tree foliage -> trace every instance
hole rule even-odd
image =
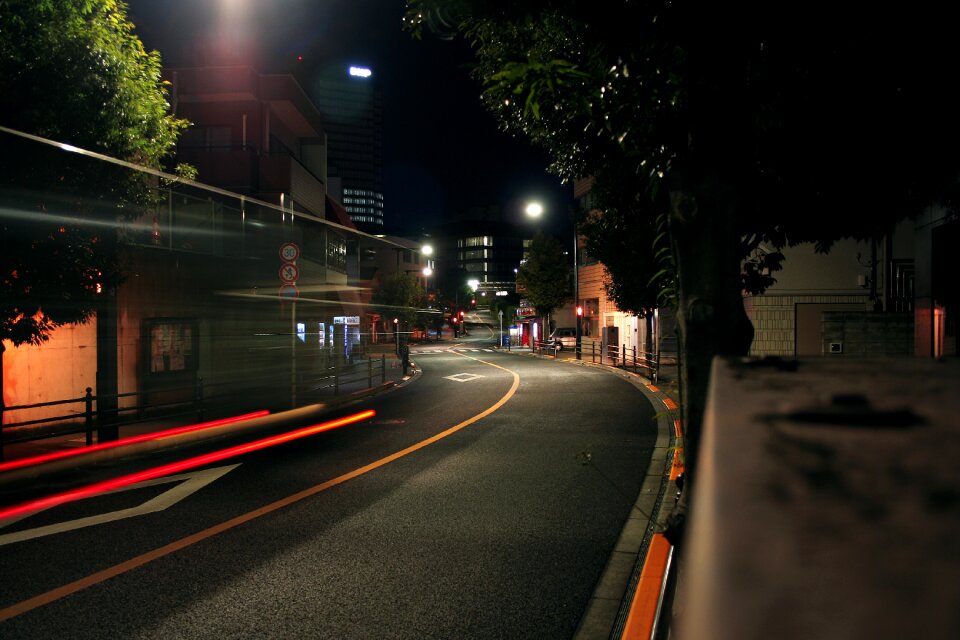
[[[374,290],[372,296],[372,301],[378,311],[387,319],[396,318],[405,323],[414,323],[417,319],[417,309],[423,305],[425,293],[417,278],[412,274],[400,272],[390,272],[383,276]]]
[[[910,13],[854,10],[814,3],[795,13],[763,3],[705,4],[669,0],[638,2],[623,0],[596,4],[566,0],[535,2],[448,0],[410,0],[407,21],[413,30],[439,25],[465,35],[478,56],[474,74],[484,85],[483,100],[507,131],[522,133],[552,153],[554,171],[567,179],[596,174],[601,187],[605,170],[631,194],[652,204],[641,208],[654,215],[670,208],[668,193],[712,173],[732,189],[740,258],[750,257],[763,242],[775,247],[810,241],[825,251],[838,237],[869,237],[892,222],[952,193],[957,170],[950,158],[959,136],[947,79],[953,59],[943,16],[915,5]],[[626,220],[638,212],[626,210],[619,217]]]
[[[548,316],[568,301],[572,295],[572,289],[570,283],[570,269],[566,261],[561,244],[557,239],[538,231],[531,241],[528,257],[520,266],[517,276],[517,285],[525,289],[523,295],[541,316]]]
[[[170,116],[158,53],[145,51],[126,16],[126,4],[120,0],[0,0],[0,126],[155,168],[171,153],[185,122]],[[0,196],[2,200],[0,266],[0,337],[16,344],[41,344],[57,326],[86,320],[93,313],[99,292],[115,287],[122,277],[115,249],[116,221],[130,215],[128,206],[146,201],[149,185],[143,174],[0,131]]]
[[[621,246],[646,228],[634,218],[666,219],[676,282],[681,384],[689,470],[693,472],[712,359],[717,355],[746,355],[754,334],[743,308],[742,290],[761,291],[782,260],[781,247],[808,241],[824,252],[840,237],[863,239],[888,231],[895,222],[935,203],[955,203],[960,135],[952,84],[955,62],[953,23],[941,4],[914,3],[904,9],[817,2],[794,6],[766,2],[706,3],[677,0],[611,0],[602,4],[561,0],[408,0],[407,25],[415,33],[438,28],[446,38],[462,33],[476,54],[475,76],[483,83],[483,100],[507,132],[521,133],[551,153],[553,171],[568,179],[597,176],[598,187],[626,191],[610,223],[622,222]]]

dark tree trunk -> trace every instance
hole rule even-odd
[[[738,216],[738,200],[734,189],[713,173],[688,181],[682,181],[670,194],[670,228],[678,279],[678,306],[677,310],[686,487],[678,514],[680,531],[690,484],[695,479],[698,451],[713,357],[720,355],[747,355],[753,336],[753,328],[744,310],[741,288]]]

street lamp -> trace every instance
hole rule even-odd
[[[428,265],[423,268],[422,273],[424,277],[425,285],[425,289],[428,294],[429,292],[429,278],[433,273],[433,269]]]
[[[526,215],[532,218],[539,218],[543,214],[544,210],[543,206],[538,202],[533,201],[527,204],[525,210]]]

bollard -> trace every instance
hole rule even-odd
[[[381,354],[381,384],[385,384],[386,373],[385,354]]]
[[[93,443],[93,403],[92,388],[87,386],[85,397],[85,422],[86,442],[86,446],[91,446]]]
[[[373,371],[372,364],[372,360],[368,357],[367,361],[368,367],[368,388],[372,388]]]
[[[340,375],[340,368],[339,363],[335,363],[334,370],[334,392],[335,396],[339,395]]]

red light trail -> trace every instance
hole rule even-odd
[[[59,493],[27,502],[0,510],[0,520],[28,514],[55,506],[93,496],[119,488],[173,474],[287,442],[334,429],[368,419],[375,415],[375,410],[367,410],[350,416],[258,440],[161,466]]]
[[[101,443],[78,449],[62,451],[15,460],[0,464],[0,473],[12,470],[40,464],[56,460],[79,456],[94,452],[125,446],[140,442],[169,437],[175,435],[229,424],[245,420],[269,415],[268,409],[217,420],[174,428],[158,432],[134,436],[111,442]]]

